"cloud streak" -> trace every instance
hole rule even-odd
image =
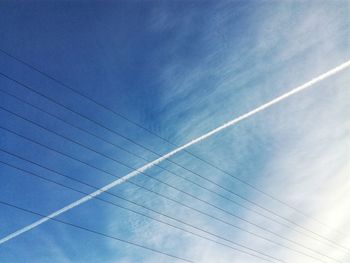
[[[8,241],[39,226],[52,218],[54,218],[78,206],[105,192],[116,186],[121,184],[130,179],[142,173],[163,161],[201,141],[205,140],[221,131],[234,125],[266,109],[298,93],[309,88],[322,81],[350,67],[350,59],[336,67],[324,73],[278,97],[242,115],[231,120],[195,139],[177,148],[147,164],[95,191],[88,195],[83,197],[76,201],[52,213],[46,217],[38,220],[0,239],[0,245]]]

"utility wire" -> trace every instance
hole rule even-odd
[[[270,213],[277,217],[282,219],[295,226],[305,231],[312,233],[312,234],[337,247],[350,251],[350,249],[339,244],[321,235],[316,232],[309,229],[271,210],[262,206],[257,203],[246,198],[236,193],[231,190],[216,183],[205,177],[204,177],[197,173],[169,159],[166,159],[170,162],[204,179],[205,180],[210,181],[219,187],[231,193],[252,204],[264,210],[265,211]],[[110,132],[114,133],[123,138],[157,155],[158,156],[162,156],[147,147],[142,145],[120,133],[115,131],[100,123],[70,108],[59,102],[58,102],[51,98],[45,95],[25,84],[5,74],[0,72],[0,75],[20,85],[38,95],[64,108],[69,111],[74,113],[83,118],[90,121],[95,124],[110,131]],[[257,211],[250,208],[251,212],[252,211],[258,212]],[[308,236],[314,239],[320,241],[314,237]],[[300,233],[304,233],[299,231],[298,231]],[[292,229],[296,230],[295,228]],[[281,223],[277,221],[276,222]]]
[[[176,190],[208,205],[226,213],[247,223],[267,232],[279,237],[280,238],[288,241],[304,248],[313,252],[321,255],[331,259],[337,261],[337,260],[317,251],[303,245],[297,242],[296,242],[266,228],[256,224],[250,221],[217,206],[209,202],[195,196],[194,195],[182,190],[145,173],[146,172],[141,172],[148,177]],[[0,106],[0,110],[1,109],[15,115],[15,116],[33,124],[47,131],[76,144],[80,146],[90,150],[96,153],[98,153],[105,157],[106,155],[100,153],[80,143],[75,141],[41,125],[15,113],[7,109]],[[0,128],[5,130],[39,145],[59,153],[61,154],[63,153],[59,152],[52,148],[44,145],[17,133],[10,130],[6,128],[0,126]],[[282,244],[272,240],[259,235],[257,235],[251,232],[236,226],[237,225],[230,224],[230,225],[243,231],[261,238],[272,243],[276,243],[281,246]],[[128,166],[123,163],[120,163],[131,169],[135,168]],[[140,187],[140,185],[133,183],[129,179],[128,183],[129,182]],[[107,156],[110,160],[114,161],[114,159]],[[79,162],[82,162],[78,159],[73,159]],[[156,192],[151,192],[155,194],[160,195]],[[150,190],[142,186],[143,189]],[[93,166],[95,169],[97,167]],[[96,169],[100,170],[99,168]]]
[[[255,257],[256,255],[249,252],[248,253],[243,250],[221,242],[207,237],[186,229],[148,215],[138,211],[121,205],[100,197],[96,196],[92,196],[88,193],[74,188],[55,181],[22,168],[21,168],[0,160],[0,163],[4,164],[12,168],[26,173],[30,175],[41,179],[47,182],[55,184],[72,191],[77,192],[81,194],[91,196],[91,198],[105,203],[128,211],[133,213],[147,218],[170,227],[180,230],[189,234],[200,238],[229,248]],[[148,208],[126,199],[110,193],[111,192],[105,192],[123,200],[144,208],[160,215],[178,222],[195,229],[239,247],[246,249],[266,257],[270,258],[279,262],[286,262],[284,261],[259,251],[240,244],[227,238],[218,235],[211,232],[195,226],[184,221],[167,215]],[[327,262],[306,254],[304,255],[322,262]],[[258,256],[259,259],[265,260],[270,262],[274,262],[276,261],[266,260],[265,258]],[[90,185],[89,186],[95,189],[99,189],[97,187]],[[77,181],[71,178],[72,177],[64,176],[72,180]],[[83,182],[82,184],[89,185]]]
[[[289,249],[294,251],[296,250],[273,240],[257,234],[251,231],[245,229],[213,215],[210,214],[172,198],[160,193],[138,184],[131,181],[126,181],[163,198],[169,200],[189,209],[197,212],[224,224],[239,230],[255,236],[269,242]],[[258,228],[290,242],[313,252],[320,255],[339,262],[337,259],[328,256],[320,252],[303,245],[297,242],[287,238],[266,228],[256,224],[242,217],[238,216],[210,203],[191,194],[186,194],[197,200],[204,202],[204,203],[228,214],[249,224]],[[2,129],[8,132],[16,135],[27,140],[70,158],[88,165],[88,166],[95,167],[68,155],[53,149],[35,141],[17,133],[6,128],[0,127]],[[111,173],[105,171],[98,168],[94,168],[106,173],[109,174]],[[2,149],[1,150],[13,155],[14,155]],[[115,177],[117,175],[110,174]],[[20,157],[17,154],[16,157]],[[45,168],[44,166],[40,165],[40,166]],[[296,252],[300,252],[298,249]],[[29,161],[33,163],[35,162]]]
[[[170,219],[191,227],[229,242],[231,241],[214,234],[195,226],[181,220],[165,214],[156,210],[152,208],[147,207],[136,202],[108,191],[105,192],[105,193],[112,196],[152,212]],[[42,165],[18,155],[14,154],[0,148],[0,151],[4,152],[9,155],[13,156],[17,158],[35,165],[63,177],[87,186],[96,190],[99,188],[90,184],[74,178]],[[326,262],[321,259],[317,258],[313,256],[280,243],[239,227],[235,226],[239,230],[246,232],[254,236],[265,240],[279,246],[295,252],[304,256],[306,256],[322,262]],[[44,180],[61,186],[80,193],[85,193],[81,191],[74,189],[71,187],[63,185],[62,184],[27,170],[0,160],[0,162],[8,166]],[[309,248],[299,243],[292,241],[294,243],[302,247],[315,253],[333,260],[337,261],[337,259],[329,257],[326,255],[315,250]],[[146,217],[159,222],[159,220],[149,216],[140,213],[128,208],[116,204],[116,206]],[[106,200],[96,196],[96,199],[103,201]],[[239,246],[241,245],[234,242],[234,244]],[[166,224],[168,224],[164,222],[160,222]],[[186,230],[180,229],[186,232]],[[174,227],[173,225],[169,225],[170,226]],[[111,201],[106,201],[109,203]],[[179,228],[175,226],[175,228]]]
[[[124,148],[117,145],[116,144],[106,140],[101,137],[94,134],[82,128],[64,120],[56,115],[52,114],[41,108],[22,99],[17,96],[10,93],[4,90],[0,89],[0,91],[8,95],[13,97],[23,103],[27,104],[36,109],[47,114],[52,117],[57,119],[71,126],[89,134],[103,141],[121,149],[131,154],[148,162],[147,159],[139,155],[133,153]],[[295,231],[295,229],[288,225],[281,223],[278,221],[259,212],[237,202],[221,194],[203,186],[189,179],[188,180],[189,182],[207,191],[216,195],[237,205],[255,213],[274,222],[291,229]],[[0,106],[0,108],[13,115],[26,121],[31,123],[56,135],[61,137],[66,138],[60,134],[39,124],[21,116],[11,111]],[[287,240],[290,242],[298,244],[294,241],[285,238],[280,236],[280,235],[265,228],[262,229],[279,237]],[[168,169],[162,167],[157,164],[154,166],[157,166],[164,170],[181,178],[183,178],[183,176],[175,173]],[[303,232],[297,231],[298,232],[307,236],[309,236]],[[128,166],[127,167],[131,169],[136,169]],[[80,144],[81,147],[87,148],[85,147]],[[318,238],[314,240],[320,241]],[[240,221],[243,219],[239,217]],[[310,237],[314,239],[313,235]],[[77,143],[74,140],[73,143]],[[176,188],[177,192],[179,190]],[[194,195],[189,195],[192,197]],[[69,139],[69,141],[73,141]]]
[[[121,118],[139,128],[160,139],[168,143],[173,146],[180,147],[168,139],[147,128],[142,125],[111,108],[90,97],[69,85],[63,82],[49,74],[41,70],[37,67],[12,54],[5,50],[0,48],[0,52],[33,70],[45,77],[85,99],[100,107],[116,116]],[[313,217],[312,217],[299,209],[257,187],[225,170],[213,163],[186,149],[183,150],[193,157],[220,171],[225,174],[244,184],[258,192],[270,198],[304,216],[305,217],[309,218],[333,231],[335,231],[333,228]]]
[[[39,216],[42,218],[47,218],[56,222],[76,228],[85,231],[102,236],[106,238],[112,239],[115,240],[131,245],[151,251],[155,253],[165,255],[165,256],[180,260],[185,262],[194,263],[194,262],[188,259],[182,258],[183,257],[173,255],[147,246],[120,238],[118,237],[107,234],[88,228],[61,220],[56,218],[50,217],[34,211],[3,201],[0,200],[0,204],[10,207],[32,214]]]

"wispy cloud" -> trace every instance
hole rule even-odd
[[[172,139],[184,143],[251,109],[340,64],[350,57],[350,51],[346,40],[349,35],[349,20],[344,13],[350,7],[342,2],[314,4],[310,2],[266,3],[235,10],[234,5],[219,5],[212,9],[194,9],[178,14],[164,5],[155,10],[153,19],[145,28],[151,32],[174,33],[158,56],[170,58],[158,72],[161,96],[154,109],[162,123],[174,135]],[[349,239],[342,234],[350,231],[350,218],[348,206],[350,182],[348,178],[349,168],[349,109],[350,93],[346,87],[350,80],[347,74],[340,73],[331,79],[320,82],[315,90],[311,89],[241,123],[234,129],[223,133],[194,147],[193,151],[256,185],[298,208],[313,217],[332,226],[332,230],[240,185],[214,170],[206,167],[178,151],[202,141],[215,133],[199,138],[140,169],[144,171],[153,168],[154,164],[178,153],[174,158],[184,164],[208,175],[293,220],[304,227],[315,231],[345,246],[350,247]],[[119,212],[108,210],[106,229],[114,233],[126,232],[129,238],[138,240],[151,246],[179,253],[198,262],[257,262],[254,258],[234,252],[130,214],[121,217]],[[129,197],[200,225],[211,231],[233,238],[239,242],[269,253],[288,262],[316,262],[243,233],[232,230],[199,215],[160,199],[152,199],[142,191],[125,193]],[[189,186],[163,173],[154,172],[159,176],[225,207],[236,210],[242,215],[287,237],[345,262],[350,260],[349,256],[344,250],[317,242],[291,230],[275,225],[265,219],[235,208],[226,203]],[[109,249],[116,252],[111,262],[134,262],[141,257],[143,262],[155,262],[152,254],[140,254],[130,249],[121,250],[119,244],[108,242]],[[171,192],[155,183],[145,182],[158,190],[187,201],[183,195]],[[229,122],[219,130],[224,129],[247,117],[257,114],[258,110]],[[193,49],[190,58],[186,57],[186,48],[191,40]],[[122,180],[96,192],[96,196],[119,184]],[[203,205],[203,209],[225,217],[217,211],[213,211]],[[170,262],[165,257],[156,262]],[[136,172],[128,175],[128,179],[140,173]],[[183,172],[171,165],[165,164],[172,169]],[[247,229],[257,230],[244,225]],[[200,22],[192,24],[198,18]],[[88,196],[81,203],[88,201]]]
[[[349,217],[347,206],[349,187],[348,173],[349,145],[349,136],[348,103],[350,94],[346,87],[349,80],[348,74],[344,73],[320,84],[318,88],[296,97],[240,125],[231,132],[222,134],[215,140],[209,140],[195,149],[199,154],[224,167],[236,167],[239,176],[243,176],[266,191],[299,208],[312,217],[331,226],[331,230],[313,220],[308,219],[265,197],[248,192],[259,202],[294,220],[306,228],[311,229],[340,244],[349,247],[348,239],[341,234],[349,232]],[[190,68],[182,61],[175,61],[161,73],[165,91],[169,87],[175,91],[164,94],[163,108],[164,126],[176,124],[176,129],[180,131],[179,140],[197,135],[199,131],[208,130],[216,123],[228,118],[229,114],[260,103],[322,72],[349,57],[349,49],[345,44],[349,34],[349,22],[345,13],[350,7],[342,2],[317,4],[301,2],[275,5],[267,3],[256,10],[250,18],[255,26],[254,31],[255,35],[250,35],[250,39],[255,39],[254,48],[239,55],[250,58],[239,62],[235,49],[225,50],[225,56],[218,65],[213,64],[215,51],[204,53],[202,63]],[[237,254],[233,255],[224,249],[187,237],[191,241],[189,247],[184,247],[188,254],[200,262],[231,262],[235,260],[246,262],[256,262],[256,260]],[[343,262],[347,262],[349,257],[345,250],[317,242],[293,231],[273,225],[265,220],[246,214],[263,226],[268,226],[289,238],[332,256]],[[234,233],[235,238],[239,241],[271,253],[289,262],[317,262],[251,238],[243,233]],[[242,159],[242,155],[253,155],[257,150],[266,155],[262,166],[257,170],[259,159]],[[204,170],[201,166],[185,155],[178,158],[185,164]],[[200,82],[210,74],[214,74],[213,89]],[[212,35],[205,44],[217,47],[220,41]],[[225,35],[229,47],[235,40],[235,35]],[[211,225],[212,230],[227,234],[221,226]],[[220,181],[227,182],[227,177],[209,174]],[[238,163],[244,161],[244,169],[237,169]],[[216,17],[210,20],[214,25],[217,21]],[[196,220],[196,216],[192,214],[191,219]],[[225,25],[225,21],[221,21],[221,26]],[[200,222],[205,225],[206,219]],[[158,235],[162,236],[161,230]]]

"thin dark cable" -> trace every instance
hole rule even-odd
[[[113,114],[114,115],[119,117],[154,136],[176,147],[180,146],[149,129],[134,121],[122,114],[86,95],[78,90],[63,82],[43,71],[31,64],[19,58],[0,48],[0,52],[28,67],[42,75],[50,79],[60,85],[100,107]],[[307,214],[299,209],[276,197],[262,190],[248,182],[242,179],[223,169],[211,162],[193,153],[186,149],[184,149],[185,152],[197,159],[218,170],[240,182],[246,185],[260,193],[282,204],[304,216],[311,219],[320,224],[334,231],[336,231],[333,228],[313,217]]]
[[[234,200],[201,185],[196,182],[189,179],[157,164],[154,165],[168,172],[189,182],[205,190],[218,196],[235,204],[236,205],[248,210],[274,222],[283,226],[310,237],[309,235],[306,234],[295,229],[288,225],[282,223],[274,219],[246,206],[239,203]],[[121,147],[116,144],[106,140],[101,137],[94,134],[69,122],[68,122],[61,118],[44,110],[43,109],[32,104],[4,90],[0,89],[0,91],[8,95],[13,97],[21,102],[29,105],[34,108],[39,110],[47,114],[52,117],[57,119],[73,127],[78,129],[106,142],[135,156],[148,162],[149,160],[137,154],[131,152],[123,147]],[[28,119],[0,106],[0,108],[4,110],[9,113],[14,115],[39,127],[66,139],[66,137],[57,133],[56,132],[41,125]],[[92,150],[80,144],[79,145],[81,146],[90,150]],[[76,143],[76,142],[69,139],[70,142]],[[131,169],[135,169],[128,166],[127,167]],[[155,179],[151,177],[153,179],[159,181],[159,179]],[[175,190],[179,191],[176,187]],[[315,239],[312,235],[311,238]],[[109,156],[108,159],[112,159]],[[163,184],[165,182],[161,181]],[[115,161],[114,159],[111,160]],[[124,163],[121,164],[125,165]],[[189,196],[193,197],[192,195]],[[315,240],[320,241],[316,239]]]
[[[109,191],[106,191],[105,193],[120,199],[124,201],[143,208],[150,211],[165,217],[181,223],[185,225],[215,236],[219,238],[223,237],[218,236],[200,228],[194,226],[181,220],[175,218],[153,209],[154,208],[149,208],[134,201],[132,201],[120,196]],[[22,157],[2,149],[0,150],[10,155],[22,160],[36,165],[37,166],[45,169],[56,174],[92,188],[98,190],[99,188],[90,184],[84,182],[56,171]],[[317,258],[303,252],[282,244],[273,240],[269,239],[250,231],[234,226],[239,230],[243,231],[277,245],[314,259],[324,262],[323,260]],[[71,187],[63,185],[57,182],[24,169],[0,160],[0,162],[13,168],[27,173],[31,175],[53,183],[70,189],[77,192],[84,193],[83,191],[72,189]],[[322,256],[327,257],[329,256],[312,249],[305,246],[297,242],[290,241],[304,248]],[[135,213],[139,214],[141,213],[135,211],[128,208],[123,207],[119,205],[115,205],[117,206]],[[148,215],[141,214],[156,221],[159,221],[152,217],[146,216]],[[105,200],[96,196],[96,200],[97,199]],[[335,258],[329,258],[336,261],[337,261]],[[227,240],[223,238],[225,241],[232,242]],[[86,193],[85,194],[90,196],[90,194]],[[238,243],[233,243],[236,245]],[[168,224],[163,222],[161,223]]]
[[[254,233],[222,219],[207,213],[174,199],[157,192],[138,184],[134,183],[130,181],[126,181],[148,191],[161,197],[176,203],[189,209],[197,212],[232,227],[270,242],[276,244],[280,246],[286,247],[286,246],[270,239]],[[229,212],[221,208],[206,201],[196,197],[188,193],[186,194],[213,207],[243,221],[258,228],[281,238],[290,242],[298,245],[313,252],[329,258],[336,261],[338,260],[329,257],[317,251],[296,242],[270,230],[264,227],[262,227],[248,220],[236,215]],[[20,137],[42,146],[53,151],[78,161],[79,162],[86,163],[73,158],[68,155],[55,150],[51,148],[36,142],[35,141],[10,130],[6,128],[0,127],[2,129],[6,131],[14,134]],[[15,155],[2,149],[0,150],[10,154]],[[15,156],[28,161],[25,159],[16,155]],[[35,162],[29,161],[29,162],[39,165]],[[50,171],[57,173],[56,171],[50,169]],[[41,165],[38,166],[48,169]],[[99,167],[94,169],[100,170]],[[90,165],[88,166],[95,167]],[[106,172],[102,170],[101,171]]]
[[[35,212],[31,210],[3,201],[0,200],[0,204],[10,207],[32,214],[39,216],[43,218],[47,218],[56,222],[63,223],[61,224],[67,225],[92,233],[111,239],[112,239],[135,246],[160,254],[176,259],[180,260],[185,262],[194,263],[193,261],[177,256],[155,249],[130,241],[114,236],[107,234],[94,230],[78,225],[74,224],[55,218],[49,217],[37,212]]]
[[[64,108],[69,111],[70,111],[87,120],[113,133],[150,152],[154,154],[159,157],[163,156],[149,148],[144,146],[132,139],[131,139],[124,135],[86,116],[49,97],[43,94],[23,83],[5,74],[0,72],[0,76],[1,75],[10,80],[28,89],[34,93]],[[311,230],[309,230],[302,226],[289,219],[284,217],[273,211],[262,206],[257,203],[246,198],[240,195],[225,187],[220,185],[213,181],[181,165],[168,158],[167,161],[168,161],[182,168],[187,171],[192,173],[209,182],[242,199],[254,205],[267,212],[272,214],[277,217],[282,219],[289,223],[294,225],[304,230],[312,233],[315,235],[332,243],[333,241],[329,240],[326,238]],[[256,212],[254,213],[260,214],[256,210],[249,208],[250,210]],[[280,223],[281,223],[275,220],[273,221]],[[271,220],[271,218],[267,217]]]
[[[226,213],[247,223],[265,231],[288,241],[303,247],[315,253],[320,254],[319,252],[305,246],[294,241],[284,237],[264,227],[262,227],[250,221],[217,206],[209,202],[195,196],[187,192],[177,188],[150,175],[142,172],[146,176],[178,191],[217,209]],[[1,109],[14,115],[35,125],[58,136],[63,138],[69,141],[79,145],[103,156],[107,156],[100,153],[82,144],[64,136],[59,134],[58,133],[47,128],[15,113],[4,108],[0,106]],[[63,153],[52,148],[37,142],[37,141],[28,138],[24,136],[3,127],[0,127],[5,130],[30,141],[34,143],[38,144],[46,148],[61,154]],[[260,237],[270,242],[274,243],[276,242],[261,236]],[[131,183],[139,187],[141,186],[130,181],[126,181]],[[122,164],[131,169],[136,170],[132,167],[128,166],[123,163]],[[253,234],[246,230],[240,228],[240,230]],[[81,162],[81,160],[74,158],[75,161]],[[114,161],[114,159],[108,156],[106,157]],[[101,171],[101,169],[92,166],[92,167]],[[71,155],[63,154],[71,158]],[[142,186],[143,189],[150,190]],[[160,193],[152,192],[158,195]],[[321,253],[324,256],[328,257],[328,256]],[[336,259],[330,258],[334,261]],[[237,228],[234,224],[233,226]],[[102,170],[103,172],[107,171]],[[119,161],[116,162],[121,163]]]
[[[198,176],[205,180],[209,181],[221,188],[260,208],[267,212],[268,212],[279,218],[280,218],[297,227],[306,231],[307,231],[336,246],[350,251],[349,249],[339,244],[337,244],[333,241],[319,234],[300,225],[289,219],[284,217],[273,211],[262,206],[257,203],[246,198],[234,192],[229,189],[218,184],[205,177],[169,159],[166,159],[170,162]],[[0,72],[0,76],[1,75],[10,80],[22,86],[36,94],[72,112],[85,119],[90,121],[95,124],[108,130],[113,133],[114,133],[123,138],[141,147],[146,150],[151,152],[160,157],[161,155],[148,148],[125,136],[117,132],[94,120],[93,120],[86,116],[70,108],[59,102],[58,102],[51,98],[39,92],[25,84],[5,74]],[[251,211],[256,211],[255,209]]]
[[[8,166],[44,180],[47,182],[55,184],[70,190],[85,195],[93,197],[91,198],[105,203],[128,211],[147,218],[176,229],[183,231],[187,233],[208,241],[224,246],[229,248],[249,255],[254,256],[254,254],[244,252],[244,250],[238,249],[234,247],[218,241],[199,234],[194,232],[172,224],[168,222],[153,217],[143,213],[121,205],[102,198],[97,196],[92,196],[88,193],[63,184],[39,175],[35,173],[26,170],[0,160],[0,162]],[[275,260],[279,262],[286,262],[284,261],[259,251],[240,244],[236,242],[213,233],[190,224],[186,222],[164,214],[162,214],[153,210],[146,208],[146,209],[178,222],[195,229],[203,232],[217,238],[230,243],[234,245],[251,251],[261,255]],[[327,263],[327,262],[306,254],[302,254],[316,260]],[[261,257],[257,256],[259,258],[271,262],[276,262],[274,261],[267,260]],[[97,187],[89,186],[95,189],[99,189]],[[136,203],[132,202],[138,206],[141,206]],[[296,251],[294,252],[303,253]]]

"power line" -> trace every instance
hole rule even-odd
[[[65,88],[80,96],[98,106],[111,113],[116,116],[121,118],[139,128],[166,142],[175,147],[180,147],[176,144],[153,131],[136,122],[122,114],[90,97],[69,85],[63,82],[49,74],[41,70],[37,67],[10,53],[5,50],[0,48],[0,52],[35,71]],[[272,199],[306,217],[311,219],[320,224],[334,231],[334,229],[326,224],[313,217],[312,217],[299,209],[257,187],[225,170],[213,163],[193,153],[186,149],[183,150],[193,157],[220,171],[225,174],[244,184],[258,192]]]
[[[192,225],[188,223],[158,211],[152,208],[147,207],[136,202],[108,191],[104,193],[120,199],[124,201],[143,208],[157,214],[181,223],[214,236],[225,240],[226,241],[231,242],[231,241],[211,233],[198,227]],[[0,149],[3,152],[7,154],[40,167],[56,174],[92,188],[96,190],[99,188],[92,185],[64,174],[52,169],[25,158],[16,154],[14,154],[2,149]],[[297,250],[285,245],[257,234],[234,225],[230,225],[241,231],[243,231],[254,236],[262,239],[269,242],[308,257],[324,262],[324,261],[320,259],[305,253],[299,250]],[[72,188],[68,186],[62,185],[62,184],[24,169],[19,167],[0,160],[0,162],[13,168],[27,173],[31,175],[47,181],[78,192],[84,194],[84,192]],[[291,242],[315,253],[333,260],[337,261],[337,260],[317,251],[303,245],[297,242],[291,241]],[[135,213],[139,214],[159,222],[159,220],[155,219],[154,218],[129,209],[119,205],[115,205],[117,206]],[[92,197],[99,200],[104,201],[104,199],[97,197]],[[240,244],[234,242],[234,244],[240,246]],[[168,223],[160,222],[163,223],[168,225]],[[111,203],[108,200],[107,203]],[[186,230],[180,229],[182,230],[186,232]],[[173,227],[175,226],[169,225]]]
[[[55,218],[52,218],[42,214],[10,203],[3,201],[0,200],[0,204],[10,207],[32,214],[39,216],[43,218],[47,218],[56,222],[76,228],[85,231],[111,239],[115,240],[131,245],[151,251],[155,253],[165,255],[165,256],[180,260],[185,262],[194,263],[193,261],[174,255],[152,248],[148,247],[144,245],[140,244],[130,241],[114,236],[107,234],[88,228]]]
[[[295,226],[303,230],[311,233],[316,236],[333,245],[346,250],[350,251],[348,248],[336,243],[333,241],[319,234],[314,231],[310,230],[303,226],[287,218],[282,216],[275,212],[262,206],[257,203],[246,198],[238,194],[227,188],[220,185],[205,177],[167,158],[168,161],[173,163],[178,166],[208,181],[229,192],[254,205],[272,214],[277,217],[282,219]],[[39,92],[27,85],[5,74],[0,72],[0,76],[1,75],[10,80],[22,86],[36,94],[64,108],[69,111],[74,113],[83,118],[88,120],[97,125],[104,128],[141,147],[161,157],[162,156],[150,149],[121,134],[90,118],[82,114],[47,96]],[[250,208],[245,208],[267,218],[277,223],[294,230],[316,240],[321,241],[314,237],[306,234],[297,230],[272,218],[262,214],[255,210]],[[167,184],[156,178],[152,179],[157,180],[165,184]],[[142,172],[140,172],[151,178],[150,176]],[[168,187],[174,188],[172,185]],[[187,178],[183,180],[190,180]]]
[[[163,183],[163,184],[189,196],[206,204],[228,214],[245,222],[258,228],[290,242],[313,252],[329,258],[333,260],[337,260],[324,254],[314,250],[299,243],[285,237],[277,233],[266,228],[256,224],[242,217],[236,215],[209,202],[195,196],[194,195],[180,189],[153,177],[143,172],[141,172],[150,178],[159,182]],[[4,108],[0,106],[1,109],[6,111],[39,127],[71,142],[75,143],[96,153],[100,153],[83,145],[62,135],[30,120]],[[72,159],[71,155],[63,154],[63,153],[52,148],[37,142],[37,141],[28,138],[4,127],[0,127],[2,129],[6,130],[6,131],[14,134],[48,149],[57,152],[66,156]],[[261,238],[272,243],[276,243],[281,246],[281,244],[276,242],[272,240],[259,235],[257,235],[251,232],[236,226],[230,223],[230,225],[243,231]],[[152,191],[151,192],[169,200],[169,198],[156,192]],[[134,183],[130,181],[126,181],[138,186],[149,191],[149,189]],[[103,170],[89,164],[88,165],[96,169],[105,172],[107,171]],[[80,162],[85,163],[78,159],[72,158],[76,161]],[[177,201],[177,203],[183,205],[183,203]],[[128,168],[133,169],[133,167],[127,166]],[[114,160],[112,157],[108,159]],[[113,174],[114,178],[117,176]],[[210,216],[214,219],[215,217]],[[190,208],[193,210],[193,207]],[[105,156],[104,154],[101,155]]]
[[[233,203],[238,206],[242,207],[276,223],[288,228],[319,241],[319,240],[302,232],[298,231],[290,226],[282,223],[253,209],[239,203],[217,192],[203,186],[174,172],[157,164],[154,165],[164,170],[193,184],[203,189],[220,197]],[[99,136],[92,133],[87,130],[66,121],[62,118],[50,113],[43,109],[20,98],[19,97],[1,89],[0,91],[8,95],[13,97],[23,103],[27,104],[36,109],[47,114],[52,117],[57,119],[73,127],[78,129],[106,142],[131,154],[146,161],[148,161],[147,159],[137,154],[135,154],[126,149]],[[67,137],[64,136],[35,122],[17,114],[7,109],[0,106],[0,108],[9,113],[41,128],[67,140]],[[153,177],[148,175],[148,177],[152,179],[157,181],[194,198],[194,196],[180,190],[163,182],[158,179],[154,179]],[[83,147],[93,151],[96,153],[96,151],[89,148],[68,138],[69,141],[79,145]],[[277,233],[271,231],[264,228],[262,229],[280,237]],[[115,161],[115,159],[107,156],[108,159]],[[128,166],[126,167],[136,170],[132,167]],[[119,164],[126,165],[118,161]],[[227,212],[226,210],[219,209],[222,211]],[[103,153],[102,156],[107,157]],[[239,220],[243,220],[240,216]],[[289,241],[294,243],[294,241],[289,240]],[[248,223],[252,223],[249,220]],[[101,155],[98,151],[97,153]],[[195,197],[197,200],[199,198]],[[232,215],[231,213],[228,214]]]
[[[130,181],[126,181],[148,191],[161,197],[176,203],[189,209],[197,212],[203,215],[207,216],[224,224],[239,230],[255,236],[265,240],[283,247],[289,248],[294,251],[294,249],[284,245],[280,243],[252,232],[245,229],[222,219],[207,213],[200,210],[177,200],[169,197],[138,184],[134,183]],[[290,239],[286,238],[281,235],[270,230],[264,227],[262,227],[248,220],[236,215],[229,212],[223,209],[208,202],[198,198],[193,195],[189,194],[188,195],[213,207],[228,214],[245,222],[258,228],[281,238],[297,245],[320,255],[331,259],[337,261],[337,260],[317,251],[303,245]],[[0,128],[8,132],[30,141],[58,153],[73,159],[79,162],[86,163],[77,159],[71,157],[71,156],[53,149],[26,137],[8,129],[0,126]],[[1,150],[6,152],[12,155],[14,155],[2,149]],[[101,171],[106,172],[106,171],[94,168]],[[92,167],[96,167],[88,164],[86,164]],[[47,168],[41,165],[39,165],[42,167]],[[17,154],[16,157],[20,157]],[[35,162],[29,161],[33,163]],[[297,251],[298,253],[301,251]],[[19,158],[23,159],[22,157]]]
[[[143,213],[110,201],[100,197],[96,196],[90,196],[92,198],[105,203],[128,211],[147,218],[168,226],[182,231],[200,238],[229,248],[251,256],[256,256],[253,254],[226,244],[207,237],[181,227],[177,226],[165,221],[153,217]],[[279,259],[252,248],[247,247],[229,239],[195,226],[184,221],[167,215],[148,208],[139,204],[120,197],[109,192],[105,192],[131,203],[144,208],[160,215],[178,222],[195,229],[203,232],[217,238],[230,243],[234,245],[251,251],[261,255],[275,260],[279,262],[285,262]],[[0,160],[0,162],[8,166],[31,175],[39,178],[47,182],[55,184],[72,191],[77,192],[84,195],[90,195],[89,193],[82,191],[47,178],[45,177],[29,171],[25,169],[21,168]],[[321,262],[327,262],[306,254],[304,255],[317,260]],[[272,262],[276,261],[265,260],[267,259],[257,256],[260,259]],[[99,189],[97,187],[89,185],[91,187],[95,189]],[[64,176],[70,179],[76,181],[70,177]],[[296,251],[298,253],[304,253],[300,252]],[[89,184],[81,183],[87,185]]]

